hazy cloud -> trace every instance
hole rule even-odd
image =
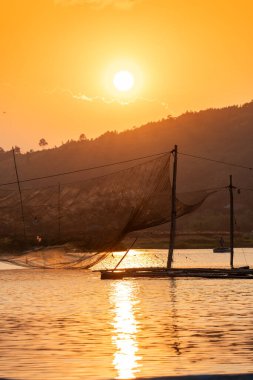
[[[56,5],[70,6],[79,5],[88,5],[96,9],[102,9],[108,6],[112,6],[116,8],[124,10],[128,10],[130,9],[142,0],[54,0]]]
[[[149,99],[142,97],[138,97],[131,100],[127,100],[112,98],[108,98],[97,96],[92,97],[84,94],[74,95],[72,93],[72,97],[75,99],[88,102],[101,102],[107,104],[117,103],[121,105],[126,105],[138,102],[138,101],[150,103],[156,103],[158,104],[166,110],[170,110],[169,109],[168,103],[154,99]]]
[[[107,104],[117,103],[123,105],[127,105],[134,102],[135,101],[129,101],[113,98],[108,99],[104,97],[96,96],[92,97],[82,94],[78,95],[73,95],[73,98],[84,101],[89,102],[96,102],[94,101],[101,102]]]
[[[117,104],[125,106],[128,105],[138,102],[153,103],[157,104],[163,108],[166,112],[171,111],[169,108],[169,104],[166,102],[156,99],[150,99],[143,97],[138,97],[131,99],[124,99],[116,98],[112,97],[108,98],[101,96],[89,96],[83,93],[76,94],[71,91],[71,90],[60,88],[56,88],[49,90],[45,91],[45,93],[50,94],[64,94],[76,100],[91,103],[96,103],[113,104]]]

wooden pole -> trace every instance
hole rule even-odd
[[[172,196],[171,213],[171,217],[170,236],[170,240],[168,256],[167,264],[167,268],[171,270],[173,259],[173,253],[175,240],[176,226],[176,189],[177,169],[177,145],[175,145],[174,149],[172,152],[174,156],[173,168],[172,187]]]
[[[60,243],[61,240],[61,186],[59,182],[58,187],[58,239]]]
[[[230,266],[232,270],[234,267],[234,226],[234,206],[233,195],[233,191],[234,187],[232,181],[232,175],[230,175],[229,193],[230,195]]]
[[[17,181],[18,188],[20,200],[21,211],[21,215],[23,224],[23,231],[25,242],[26,240],[26,231],[25,222],[24,211],[22,195],[20,183],[18,171],[17,166],[15,154],[15,151],[13,147],[12,148],[13,158],[14,162],[15,170]]]
[[[123,260],[127,255],[131,249],[134,245],[138,238],[139,237],[135,238],[135,239],[131,245],[119,261],[114,268],[113,271],[115,271]]]

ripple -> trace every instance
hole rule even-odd
[[[4,270],[0,272],[0,360],[1,376],[18,379],[37,380],[61,380],[125,378],[134,378],[138,376],[155,376],[213,373],[236,373],[253,371],[252,355],[253,345],[253,282],[238,280],[168,279],[145,279],[117,281],[100,281],[99,274],[81,270]],[[142,260],[145,264],[147,255],[153,256],[147,250]],[[195,261],[201,253],[191,254]]]

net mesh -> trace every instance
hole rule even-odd
[[[108,256],[128,233],[170,222],[171,211],[170,155],[166,154],[159,157],[113,173],[68,184],[59,184],[45,188],[38,188],[22,189],[23,216],[18,190],[0,190],[0,236],[2,251],[1,260],[12,262],[19,265],[46,268],[72,268],[77,267],[88,268]],[[209,193],[204,192],[197,199],[193,204],[187,204],[177,200],[177,218],[192,211],[202,203]]]

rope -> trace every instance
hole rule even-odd
[[[242,165],[234,163],[227,162],[225,161],[217,160],[210,158],[202,156],[198,156],[191,154],[180,152],[177,153],[179,154],[190,157],[207,161],[214,162],[220,164],[226,165],[228,166],[232,166],[244,169],[251,170],[252,172],[253,168],[251,167],[249,167]]]
[[[155,154],[138,157],[132,159],[115,162],[110,163],[92,167],[84,168],[79,169],[70,171],[56,173],[54,174],[39,177],[35,177],[21,180],[18,182],[22,183],[45,179],[49,178],[53,178],[77,173],[93,170],[122,164],[136,161],[148,158],[161,156],[173,152],[171,151],[167,151],[158,153]],[[239,168],[246,169],[252,171],[253,169],[252,167],[249,167],[242,165],[214,159],[202,156],[198,156],[191,154],[180,152],[178,152],[178,154],[190,157],[207,161],[213,162],[224,165],[233,166]],[[12,185],[17,184],[17,180],[12,182],[4,183],[0,184],[0,188],[2,186]]]
[[[219,187],[208,188],[193,190],[182,192],[177,193],[180,195],[189,194],[193,192],[202,192],[215,191],[219,191],[227,189],[227,186],[223,186]]]
[[[58,173],[45,176],[31,178],[20,180],[19,179],[19,183],[23,183],[28,182],[39,180],[61,176],[73,174],[87,171],[92,170],[118,165],[131,162],[140,160],[148,158],[161,156],[170,153],[170,151],[165,151],[167,152],[158,153],[156,154],[139,157],[127,160],[120,161],[107,164],[103,164],[103,165],[86,168],[79,169],[71,171],[63,172]],[[12,182],[4,183],[0,184],[0,186],[5,186],[10,185],[17,184],[17,180]]]
[[[242,250],[244,257],[244,261],[245,259],[246,266],[248,266],[248,264],[244,250],[243,246],[242,248]]]
[[[241,233],[241,229],[239,225],[238,224],[236,217],[234,215],[234,224],[236,225],[237,229],[238,232]],[[248,264],[244,250],[243,246],[241,249],[244,257],[245,264],[248,266]]]

